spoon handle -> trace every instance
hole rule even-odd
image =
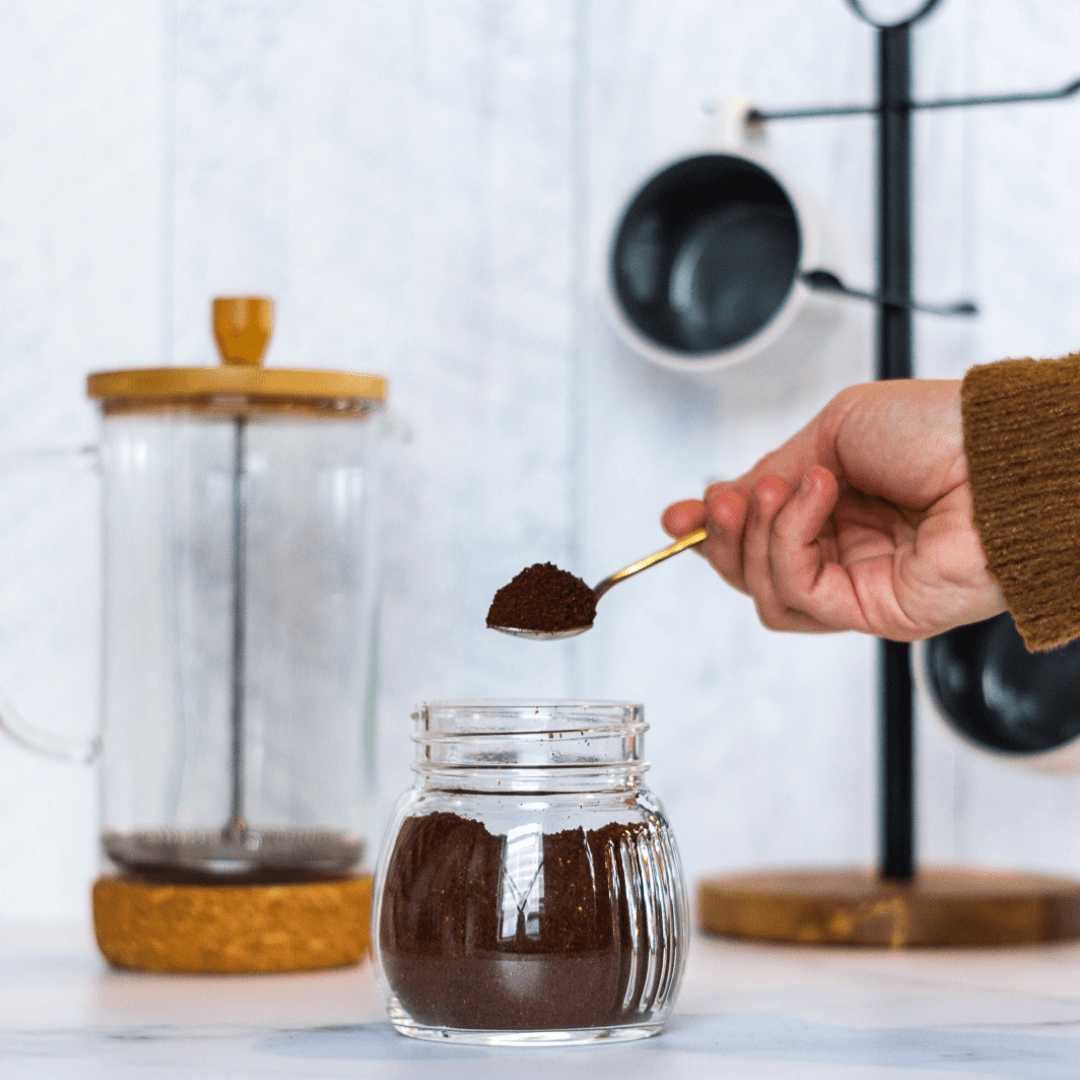
[[[594,589],[597,599],[615,584],[676,554],[705,540],[708,534],[704,527],[686,535],[667,547],[634,563],[602,580]]]

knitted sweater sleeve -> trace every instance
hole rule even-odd
[[[1057,360],[1009,360],[970,369],[963,382],[961,398],[965,447],[973,496],[974,520],[991,570],[1001,588],[1006,603],[1029,649],[1049,649],[1080,636],[1080,356],[1079,352]]]

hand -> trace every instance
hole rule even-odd
[[[703,499],[675,503],[663,513],[663,527],[676,538],[704,525],[712,534],[698,549],[730,584],[753,597],[762,623],[774,630],[823,632],[853,629],[894,640],[913,641],[1004,611],[1002,595],[989,570],[972,518],[972,500],[962,433],[959,381],[895,380],[852,387],[840,393],[807,426],[738,480],[710,485]]]

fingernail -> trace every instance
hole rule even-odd
[[[802,498],[808,496],[811,492],[813,488],[813,484],[808,474],[804,474],[799,490],[799,494]]]

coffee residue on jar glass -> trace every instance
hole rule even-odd
[[[549,562],[535,564],[525,569],[496,592],[488,613],[486,623],[491,628],[508,628],[545,633],[553,633],[590,627],[595,619],[597,599],[593,589],[580,579]]]
[[[492,835],[482,823],[446,811],[404,821],[388,865],[379,922],[380,959],[391,989],[414,1021],[437,1027],[480,1030],[545,1030],[611,1027],[649,1017],[666,972],[675,961],[673,943],[651,926],[643,904],[634,902],[639,886],[626,875],[647,826],[610,822],[592,831],[579,828],[544,834],[538,829],[513,829],[509,835]]]

